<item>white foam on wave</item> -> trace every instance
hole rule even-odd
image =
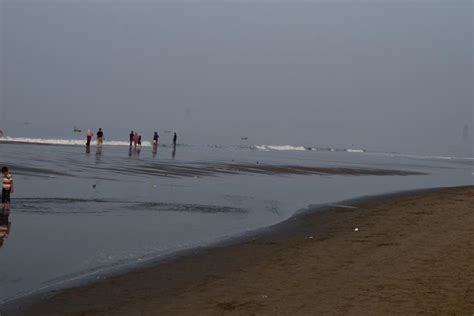
[[[73,146],[85,146],[86,140],[68,139],[52,139],[36,138],[14,137],[4,137],[0,139],[0,143],[10,143],[33,144],[50,145]],[[108,146],[129,146],[129,142],[123,141],[115,141],[113,140],[109,141],[105,140],[103,145]],[[151,147],[151,143],[147,141],[142,142],[142,147]],[[96,140],[91,143],[93,145],[97,145]]]
[[[332,152],[339,151],[353,153],[362,153],[367,152],[363,149],[349,149],[325,148],[317,148],[301,146],[283,145],[257,145],[253,147],[258,150],[265,151],[271,151],[269,150],[277,151],[334,151]]]
[[[425,159],[444,160],[474,160],[474,157],[466,157],[446,156],[434,156],[418,155],[410,154],[392,153],[388,153],[384,155],[389,155],[393,157],[403,157],[417,159]]]
[[[302,151],[311,150],[311,148],[307,148],[303,146],[280,145],[257,145],[254,147],[258,150],[268,151],[272,150],[277,151]]]
[[[255,149],[263,151],[269,151],[269,150],[266,146],[262,145],[257,145],[256,144]]]

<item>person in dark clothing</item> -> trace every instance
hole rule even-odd
[[[176,146],[177,140],[177,135],[178,134],[174,133],[173,140],[173,145]]]
[[[141,134],[138,139],[138,145],[140,148],[142,143],[141,142],[142,138]]]
[[[152,149],[153,157],[156,157],[157,151],[158,150],[158,146],[159,136],[157,132],[154,132],[153,139]]]
[[[134,133],[132,130],[129,136],[130,143],[130,147],[132,147],[134,137]]]
[[[2,193],[1,198],[2,202],[2,206],[5,210],[10,208],[10,197],[13,192],[14,187],[13,182],[13,178],[9,171],[8,167],[4,166],[2,169],[2,178],[3,176],[2,185]]]
[[[104,137],[104,134],[101,128],[99,128],[99,131],[97,133],[97,143],[98,145],[102,145]]]

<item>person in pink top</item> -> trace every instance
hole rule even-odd
[[[137,147],[139,140],[140,136],[139,135],[136,131],[133,138],[134,146]]]
[[[88,147],[90,147],[91,141],[94,134],[93,133],[90,129],[88,129],[86,135],[87,140],[86,145]]]

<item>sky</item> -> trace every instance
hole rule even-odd
[[[0,0],[0,80],[0,129],[11,136],[71,138],[74,125],[84,129],[102,127],[109,139],[126,139],[130,129],[151,135],[153,131],[177,130],[181,141],[191,144],[239,144],[241,137],[248,137],[251,144],[285,144],[315,146],[351,146],[375,150],[428,154],[473,155],[473,1],[397,1],[371,0],[282,1],[260,0],[209,1],[41,0]]]

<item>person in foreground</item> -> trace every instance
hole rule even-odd
[[[4,166],[3,168],[2,166],[2,174],[3,178],[2,183],[2,205],[4,209],[9,209],[10,207],[10,196],[13,192],[14,188],[13,182],[13,178],[9,171],[8,167]]]

